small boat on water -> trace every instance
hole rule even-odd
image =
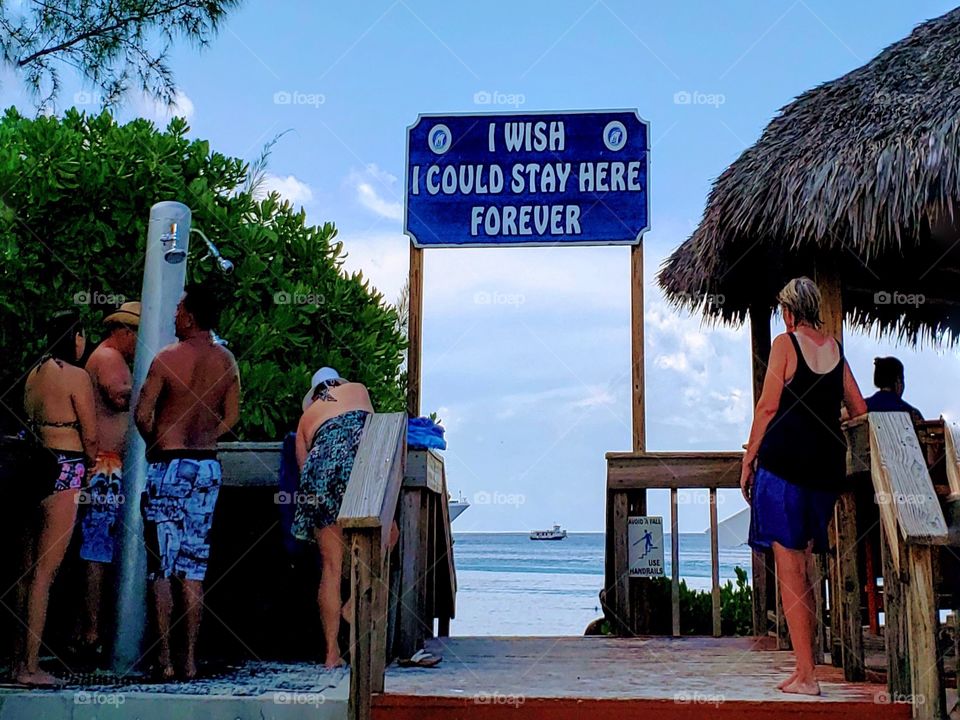
[[[451,523],[470,506],[470,504],[460,491],[458,498],[456,500],[449,494],[448,501],[449,515]]]
[[[564,540],[567,536],[567,531],[561,528],[559,524],[554,524],[552,530],[535,530],[530,533],[529,538],[532,540]]]

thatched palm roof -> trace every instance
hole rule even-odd
[[[815,266],[839,268],[844,286],[843,300],[849,321],[915,339],[924,333],[955,341],[960,335],[960,95],[960,8],[917,27],[907,38],[891,46],[866,65],[806,92],[780,111],[755,145],[745,151],[715,182],[700,225],[663,265],[658,278],[670,301],[702,312],[709,318],[740,323],[751,305],[772,306],[777,291],[791,276],[814,273]]]

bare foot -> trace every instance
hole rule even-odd
[[[197,670],[195,662],[192,660],[187,660],[184,664],[182,678],[187,681],[194,680],[197,676]]]
[[[336,650],[333,654],[328,654],[323,665],[327,669],[333,669],[347,665]]]
[[[156,679],[163,682],[169,682],[175,680],[175,670],[171,663],[161,663],[157,666],[155,666],[153,671]]]
[[[29,672],[25,670],[19,670],[14,677],[15,681],[23,685],[43,687],[56,687],[64,685],[65,681],[47,672],[40,670]]]
[[[777,689],[782,690],[788,685],[794,682],[798,675],[798,671],[794,670],[788,677],[776,685]]]
[[[818,682],[814,678],[808,679],[803,679],[798,677],[791,683],[780,689],[785,693],[818,696],[822,693]]]

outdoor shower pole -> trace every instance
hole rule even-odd
[[[141,298],[141,315],[134,364],[130,419],[123,468],[121,522],[118,535],[119,559],[112,662],[114,673],[123,674],[135,671],[142,657],[142,647],[147,618],[146,587],[146,559],[140,501],[146,485],[146,446],[133,421],[133,410],[151,363],[159,350],[175,340],[174,313],[185,284],[187,252],[192,211],[180,202],[166,201],[153,205],[150,213]]]

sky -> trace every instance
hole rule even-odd
[[[406,128],[422,113],[564,110],[632,108],[650,123],[651,230],[644,236],[647,448],[660,451],[737,450],[748,436],[752,402],[748,328],[713,327],[667,306],[653,276],[662,262],[697,226],[712,181],[754,141],[778,110],[805,90],[861,66],[919,23],[951,10],[950,2],[759,0],[649,2],[524,0],[454,3],[431,0],[375,0],[353,4],[247,0],[206,50],[178,46],[170,58],[179,89],[176,112],[189,118],[192,136],[209,140],[219,152],[253,161],[267,142],[283,132],[270,157],[268,186],[305,209],[311,223],[334,222],[349,254],[347,268],[360,270],[392,302],[406,279],[409,245],[401,227]],[[422,410],[439,414],[447,433],[447,485],[473,504],[456,522],[457,531],[531,530],[559,523],[573,532],[604,529],[605,452],[631,449],[629,250],[622,247],[435,249],[425,252]],[[845,350],[865,395],[872,391],[872,357],[896,353],[906,364],[907,399],[931,417],[960,418],[960,399],[954,391],[960,357],[956,350],[914,349],[847,331]],[[698,533],[709,524],[705,491],[680,493],[680,530]],[[133,94],[117,114],[124,121],[141,114],[165,125],[171,110]],[[58,108],[99,109],[96,91],[68,78]],[[0,86],[4,105],[29,106],[16,78],[7,73]],[[746,507],[736,491],[720,491],[720,519]],[[650,493],[649,514],[669,516],[667,490]]]

